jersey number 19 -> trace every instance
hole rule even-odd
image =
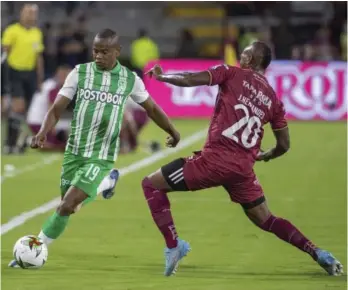
[[[249,112],[246,106],[242,104],[234,105],[235,110],[243,110],[246,115],[230,127],[226,129],[222,132],[222,135],[233,140],[238,143],[241,141],[242,145],[246,148],[250,148],[256,145],[262,125],[260,119],[256,116],[249,117]],[[240,139],[235,135],[237,131],[241,130],[244,126],[244,129],[241,135]],[[252,139],[251,137],[250,143],[248,140],[251,134],[253,134]],[[252,128],[256,124],[255,130]]]

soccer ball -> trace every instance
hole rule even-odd
[[[44,265],[47,260],[48,255],[48,251],[47,247],[40,238],[33,235],[28,235],[23,237],[22,237],[15,243],[13,251],[14,258],[17,262],[20,267],[24,269],[36,269],[40,268]]]

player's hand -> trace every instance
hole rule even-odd
[[[155,77],[153,78],[158,79],[159,76],[163,74],[163,71],[160,65],[156,64],[155,66],[145,73],[145,75],[149,75],[150,78]]]
[[[31,143],[31,148],[35,149],[39,148],[43,148],[47,138],[45,134],[39,132],[39,133],[32,138]]]
[[[256,160],[257,161],[262,161],[267,162],[271,159],[270,156],[269,152],[265,152],[262,150],[261,149],[257,155]]]
[[[172,148],[176,147],[180,140],[180,136],[179,132],[175,131],[172,135],[167,137],[166,142],[166,146]]]

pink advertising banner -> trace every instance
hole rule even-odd
[[[347,62],[342,62],[310,63],[294,61],[274,61],[268,70],[266,76],[278,96],[284,103],[287,113],[287,118],[294,120],[347,120]],[[218,86],[210,87],[206,86],[189,88],[176,87],[172,85],[158,82],[145,77],[145,84],[149,92],[156,101],[170,117],[177,118],[206,118],[210,117],[213,111],[215,100],[218,90]],[[220,61],[208,60],[162,60],[158,62],[162,67],[165,73],[178,73],[186,71],[193,72],[204,70],[210,67],[221,63]],[[145,70],[151,68],[154,63],[150,63]]]

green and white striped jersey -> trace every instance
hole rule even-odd
[[[80,157],[97,159],[111,161],[116,161],[119,149],[119,138],[125,105],[128,97],[130,97],[137,103],[143,103],[149,96],[141,79],[134,73],[119,63],[112,71],[102,71],[98,69],[94,62],[83,64],[77,65],[73,71],[69,74],[59,94],[71,99],[76,95],[76,103],[71,124],[71,131],[66,148],[66,152]]]

